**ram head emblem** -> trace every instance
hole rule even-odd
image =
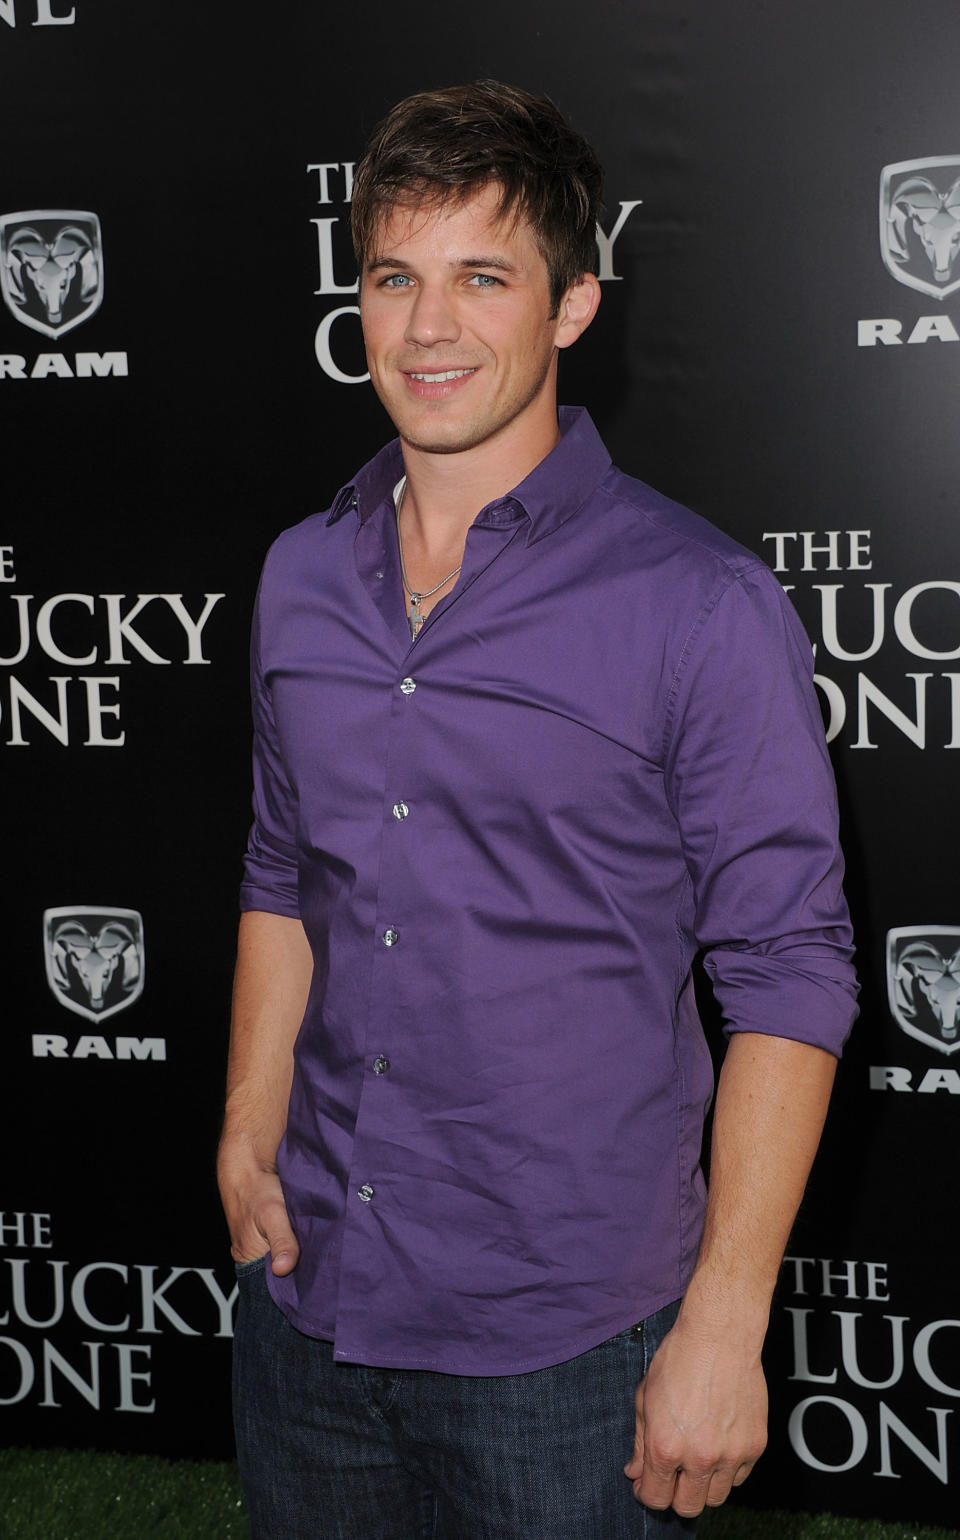
[[[142,919],[137,911],[78,906],[47,910],[44,916],[44,940],[48,983],[60,1004],[98,1023],[130,1005],[143,992],[144,956]]]
[[[960,929],[955,927],[915,926],[889,931],[887,941],[888,998],[892,1014],[905,1032],[946,1054],[960,1050]]]
[[[0,282],[7,307],[20,322],[48,336],[57,337],[89,318],[101,304],[103,289],[103,260],[99,217],[89,212],[40,210],[0,217]]]

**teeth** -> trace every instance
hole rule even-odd
[[[438,383],[461,378],[476,371],[470,368],[448,370],[444,372],[417,373],[410,371],[410,377],[419,381]]]

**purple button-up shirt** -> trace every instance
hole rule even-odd
[[[781,588],[763,563],[714,528],[613,467],[586,413],[562,411],[563,442],[511,493],[485,507],[469,529],[460,577],[411,643],[403,605],[392,492],[404,468],[396,442],[380,452],[331,507],[280,536],[267,558],[254,625],[255,809],[242,906],[301,918],[314,954],[314,976],[299,1039],[279,1173],[302,1254],[293,1274],[268,1281],[281,1310],[305,1333],[332,1339],[339,1360],[483,1375],[538,1369],[578,1354],[682,1294],[696,1258],[704,1205],[699,1146],[713,1075],[690,984],[691,961],[701,947],[729,1028],[786,1036],[838,1052],[854,1015],[849,925],[841,891],[833,785],[811,678],[811,648]]]

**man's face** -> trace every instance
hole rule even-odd
[[[361,278],[361,313],[368,365],[373,385],[405,444],[427,453],[457,453],[476,447],[508,431],[514,443],[542,434],[549,421],[555,433],[555,367],[557,340],[563,322],[552,316],[547,268],[527,221],[496,218],[499,189],[491,184],[460,205],[419,208],[395,207],[383,221],[377,244]]]

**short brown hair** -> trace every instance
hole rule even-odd
[[[372,256],[381,221],[392,207],[464,201],[485,185],[497,183],[503,190],[498,212],[527,218],[548,268],[552,304],[555,312],[565,290],[586,271],[597,271],[596,223],[601,209],[602,167],[586,140],[570,126],[550,100],[491,79],[483,81],[415,94],[398,103],[375,129],[355,174],[351,218],[354,247],[361,269]]]

